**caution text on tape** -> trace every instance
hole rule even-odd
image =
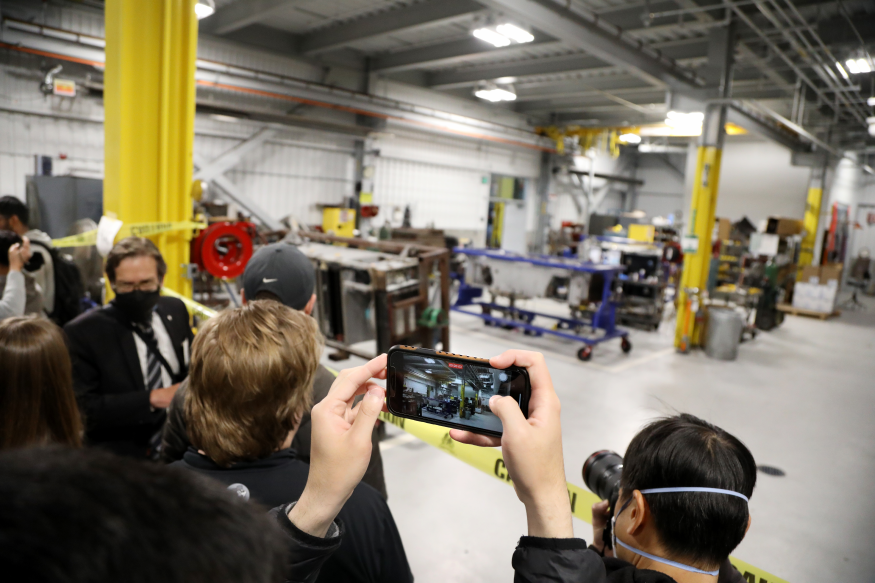
[[[189,221],[179,222],[161,222],[133,223],[123,225],[116,236],[117,240],[130,236],[147,237],[167,232],[200,229],[206,228],[208,224]],[[97,244],[97,228],[87,232],[53,240],[52,243],[55,248],[69,247],[92,246]]]

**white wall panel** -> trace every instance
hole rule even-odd
[[[5,112],[0,111],[0,195],[11,194],[25,199],[25,176],[34,174],[34,155],[49,156],[53,158],[53,174],[101,178],[103,173],[103,129],[101,124]]]
[[[291,215],[303,224],[321,224],[321,211],[316,204],[339,204],[345,196],[353,194],[353,160],[351,147],[343,143],[338,145],[316,134],[303,134],[296,137],[308,140],[297,142],[280,137],[275,141],[269,141],[242,160],[240,164],[226,173],[226,177],[256,203],[278,219]],[[238,139],[196,134],[194,152],[208,160],[216,158],[239,143]]]
[[[538,175],[540,152],[506,147],[488,142],[468,140],[424,134],[395,133],[390,137],[380,137],[374,141],[374,146],[380,153],[376,161],[374,181],[374,203],[381,207],[382,216],[378,217],[375,224],[382,225],[385,218],[393,219],[393,208],[411,207],[413,227],[430,225],[466,236],[473,236],[478,243],[485,233],[491,175],[498,174],[532,179]],[[527,195],[533,194],[532,189],[527,189]]]

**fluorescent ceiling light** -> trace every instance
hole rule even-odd
[[[630,144],[638,144],[641,142],[641,138],[639,135],[632,133],[627,133],[619,136],[619,141]]]
[[[852,74],[857,74],[868,73],[872,70],[868,62],[865,58],[860,58],[856,59],[850,59],[846,60],[845,65],[847,66],[847,70]]]
[[[482,88],[475,91],[475,96],[482,99],[492,102],[509,101],[514,101],[517,97],[515,93],[504,89],[496,88]]]
[[[512,24],[507,23],[496,26],[496,31],[500,34],[520,44],[532,42],[534,40],[534,36],[527,31]]]
[[[195,13],[198,20],[211,16],[215,12],[215,8],[213,0],[199,0],[195,6]]]
[[[240,121],[238,118],[232,116],[221,114],[212,114],[211,117],[216,120],[226,122],[232,123],[236,123]]]
[[[870,106],[875,107],[875,97],[869,97],[867,100],[867,105]]]
[[[427,357],[423,359],[430,364],[435,364],[436,361],[434,359],[428,358]]]
[[[475,29],[472,33],[476,38],[487,42],[497,47],[503,47],[511,44],[511,40],[495,31],[487,28]]]
[[[838,62],[835,63],[837,68],[844,79],[848,80],[849,76],[845,69],[840,62],[836,61]]]

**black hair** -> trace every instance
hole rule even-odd
[[[621,480],[623,502],[636,490],[671,487],[711,487],[735,491],[750,498],[756,482],[756,466],[752,454],[742,442],[729,433],[690,414],[682,414],[652,422],[634,437],[626,452]],[[742,499],[727,494],[694,492],[645,494],[655,527],[670,558],[715,569],[742,540],[746,532],[749,518],[748,504]]]
[[[239,500],[222,486],[184,469],[151,464],[96,451],[56,447],[14,450],[0,454],[0,563],[7,574],[18,573],[27,580],[69,583],[203,583],[221,581],[248,583],[272,583],[284,577],[285,546],[280,529],[258,505]]]
[[[9,266],[9,258],[8,256],[9,248],[16,244],[19,244],[23,242],[21,237],[12,231],[8,230],[0,230],[0,265],[7,267]]]
[[[13,216],[17,216],[23,225],[28,226],[29,218],[29,208],[18,198],[11,195],[0,197],[0,214],[7,219],[11,218]]]

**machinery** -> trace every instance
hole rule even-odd
[[[449,257],[447,249],[387,241],[376,241],[339,237],[313,232],[298,233],[303,240],[298,248],[313,261],[316,272],[317,316],[327,344],[339,350],[332,358],[344,358],[350,353],[370,358],[374,354],[367,354],[352,346],[362,342],[375,341],[375,354],[384,353],[395,344],[413,344],[434,349],[439,343],[443,350],[449,350]]]
[[[521,329],[528,335],[549,334],[585,344],[578,351],[578,359],[590,360],[594,344],[620,338],[623,351],[628,353],[633,348],[628,339],[628,332],[616,327],[616,302],[613,295],[615,277],[626,269],[621,265],[604,265],[557,257],[521,255],[498,250],[458,248],[454,250],[467,257],[464,274],[460,276],[459,296],[452,309],[482,318],[489,325]],[[541,297],[568,302],[573,317],[568,318],[522,309],[516,306],[517,300]],[[536,317],[555,320],[555,326],[548,328],[533,324]],[[590,294],[591,283],[598,276],[601,282],[599,293]],[[493,301],[474,301],[482,296],[485,289],[493,296]],[[581,313],[580,306],[593,306],[591,311]],[[507,298],[507,304],[497,303],[495,298]],[[472,311],[469,307],[477,307],[479,311]]]

